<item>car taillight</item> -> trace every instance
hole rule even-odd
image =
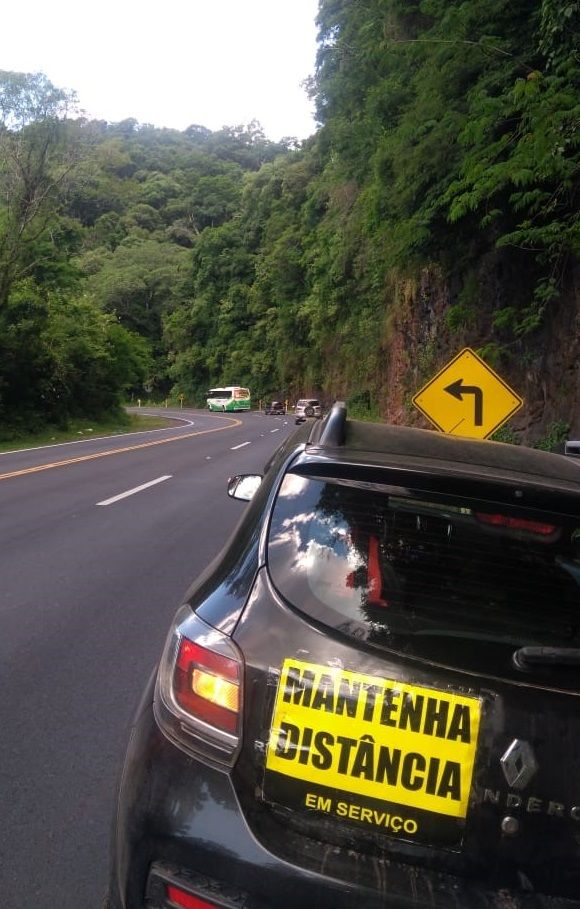
[[[210,903],[173,885],[167,885],[166,892],[166,896],[171,906],[182,907],[182,909],[217,909],[216,903]]]
[[[215,759],[232,763],[239,749],[241,726],[241,693],[243,666],[241,655],[230,638],[205,623],[187,607],[181,607],[171,628],[159,667],[154,708],[158,724],[168,737],[190,753],[202,752]]]
[[[548,536],[554,533],[558,529],[556,525],[540,522],[533,520],[514,517],[500,514],[493,514],[477,512],[474,516],[482,523],[498,527],[503,527],[513,530],[519,530],[542,536]]]
[[[175,698],[179,705],[187,712],[231,733],[236,734],[239,708],[239,665],[236,661],[209,650],[182,636],[179,645],[173,680]]]

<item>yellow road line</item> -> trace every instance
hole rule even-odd
[[[243,425],[241,421],[234,418],[225,418],[231,421],[229,425],[205,430],[200,430],[172,437],[109,450],[92,454],[44,464],[7,473],[0,474],[0,481],[60,467],[66,466],[126,452],[137,450],[191,438],[197,436],[226,430],[236,426]]]

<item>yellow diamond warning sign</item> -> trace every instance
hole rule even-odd
[[[470,348],[465,348],[414,396],[412,404],[439,430],[446,433],[475,438],[487,438],[492,434],[523,406],[523,399],[518,395]]]

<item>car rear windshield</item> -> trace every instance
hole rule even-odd
[[[367,642],[424,658],[452,660],[453,664],[489,669],[494,646],[498,653],[527,645],[573,647],[580,646],[580,519],[523,509],[467,498],[443,496],[421,490],[347,481],[315,479],[288,473],[278,495],[269,532],[268,561],[273,584],[285,599],[314,619]]]

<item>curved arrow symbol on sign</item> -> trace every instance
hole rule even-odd
[[[473,386],[463,385],[463,379],[462,377],[443,389],[457,399],[463,401],[463,394],[470,394],[474,396],[474,426],[483,426],[483,393],[481,388],[477,386]]]

